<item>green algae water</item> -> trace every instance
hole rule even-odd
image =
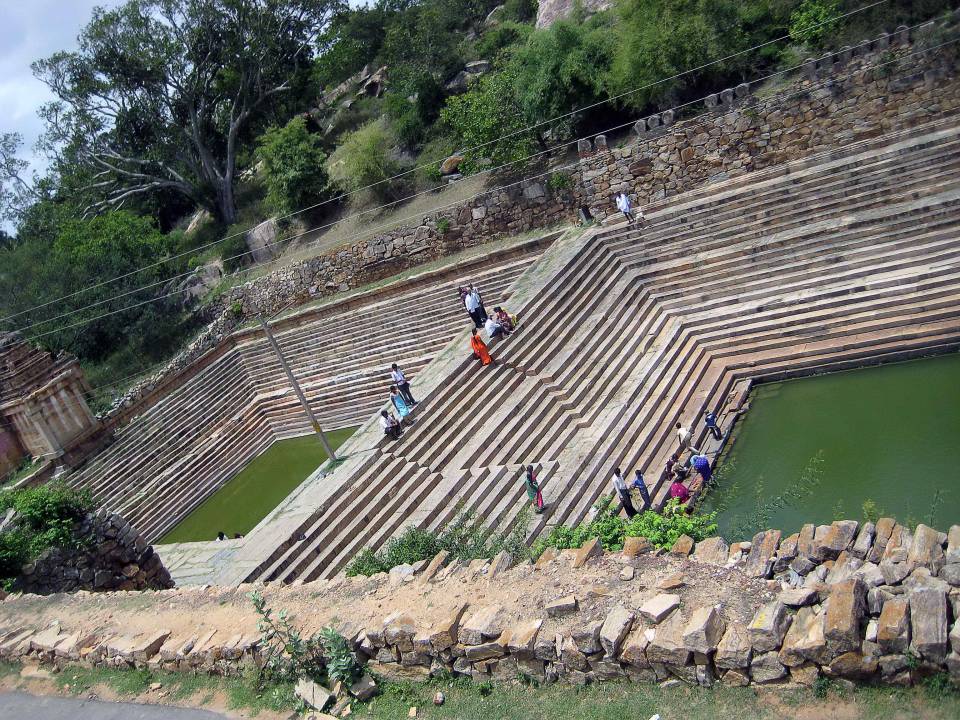
[[[840,518],[862,519],[864,502],[870,503],[880,515],[890,515],[905,523],[924,522],[944,531],[960,520],[960,355],[954,354],[757,386],[751,397],[750,409],[735,427],[730,448],[717,465],[717,482],[704,501],[704,510],[718,510],[719,533],[730,540],[741,540],[764,528],[777,528],[792,534],[805,522],[824,524]]]
[[[230,539],[236,534],[246,534],[328,458],[317,436],[311,435],[277,441],[207,499],[160,540],[159,544],[214,540],[218,532],[223,531]],[[355,428],[325,432],[330,444],[335,450],[353,434]]]

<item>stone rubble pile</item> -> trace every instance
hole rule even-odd
[[[118,515],[101,510],[90,514],[75,529],[80,542],[76,548],[50,548],[24,568],[12,587],[17,591],[41,595],[82,590],[89,591],[126,591],[173,588],[174,581],[151,545],[126,521]]]
[[[367,669],[389,677],[422,677],[450,673],[485,680],[513,681],[519,674],[545,682],[585,683],[627,679],[638,682],[681,681],[696,685],[811,684],[819,677],[904,686],[940,672],[960,681],[960,525],[945,533],[920,524],[913,532],[888,517],[875,522],[840,521],[820,526],[808,525],[786,538],[777,529],[758,533],[751,541],[728,544],[720,537],[696,543],[682,537],[669,554],[680,557],[681,571],[657,581],[656,595],[637,603],[638,595],[618,594],[605,607],[602,620],[583,612],[596,589],[530,607],[519,620],[494,600],[475,606],[464,602],[420,620],[402,608],[373,623],[342,619],[339,628]],[[232,675],[260,661],[257,635],[215,629],[182,636],[160,629],[133,637],[67,629],[58,623],[42,628],[4,628],[0,636],[0,659],[136,667]],[[321,581],[331,588],[347,583],[427,586],[458,574],[483,574],[505,587],[523,575],[508,554],[466,564],[451,561],[443,552],[431,562],[421,562],[388,576]],[[530,572],[558,572],[568,580],[589,568],[656,567],[666,562],[666,554],[635,538],[619,553],[602,553],[595,538],[579,549],[544,553]],[[725,602],[686,601],[672,591],[712,565],[738,593],[762,602],[748,622],[739,621]],[[766,596],[752,585],[766,582]]]

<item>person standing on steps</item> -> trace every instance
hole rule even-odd
[[[391,365],[391,376],[397,388],[405,401],[411,408],[419,403],[412,396],[409,384],[402,370],[398,366],[396,362]]]
[[[469,287],[469,292],[474,299],[478,309],[481,325],[486,322],[488,315],[485,309],[481,295],[478,288],[471,284]]]
[[[480,308],[480,303],[478,297],[468,290],[465,294],[463,300],[466,309],[474,323],[475,327],[478,329],[483,327],[485,319],[482,315]]]
[[[391,401],[399,415],[401,425],[405,423],[408,425],[412,425],[413,423],[412,419],[407,419],[411,412],[411,408],[407,403],[405,399],[399,391],[397,386],[391,386]]]
[[[631,498],[619,467],[614,469],[612,480],[613,487],[619,497],[624,510],[629,518],[634,517],[637,513],[632,503]]]
[[[707,428],[712,434],[715,439],[721,440],[723,436],[722,432],[717,423],[717,415],[709,409],[704,411],[704,423]]]
[[[393,415],[386,410],[382,410],[378,419],[379,423],[383,429],[385,436],[393,440],[398,440],[402,434],[402,429],[400,424]]]
[[[544,507],[544,503],[540,488],[535,475],[533,465],[527,465],[525,475],[525,485],[528,498],[533,505],[536,514],[542,514]]]
[[[493,361],[488,351],[487,346],[478,334],[478,330],[475,328],[471,330],[471,335],[470,342],[474,357],[481,361],[482,365],[487,366]]]
[[[644,478],[640,469],[635,469],[635,476],[631,486],[632,489],[636,489],[639,493],[643,501],[644,505],[643,509],[646,510],[650,508],[651,504],[651,500],[645,482]]]
[[[629,197],[625,192],[621,192],[616,196],[615,200],[618,210],[623,213],[629,224],[632,225],[637,221],[632,210],[632,204]]]
[[[675,427],[677,432],[678,439],[681,447],[681,451],[688,450],[695,453],[699,452],[697,449],[692,447],[692,435],[689,429],[685,428],[680,422],[677,422]]]

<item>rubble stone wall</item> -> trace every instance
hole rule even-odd
[[[80,524],[76,532],[81,544],[78,548],[50,548],[25,567],[13,588],[22,592],[43,595],[81,590],[102,592],[118,590],[124,591],[173,588],[174,582],[156,552],[133,527],[118,515],[102,511],[89,515]]]
[[[296,586],[259,586],[275,608],[300,598],[303,619],[334,624],[368,668],[388,677],[412,678],[451,672],[478,680],[513,681],[520,674],[545,682],[587,683],[615,680],[658,682],[673,679],[696,685],[811,684],[821,676],[858,682],[908,685],[934,674],[947,673],[958,682],[960,673],[960,525],[945,533],[921,524],[912,530],[887,517],[874,522],[840,521],[821,526],[807,525],[789,537],[774,529],[758,533],[749,541],[729,544],[720,536],[697,543],[683,535],[669,551],[655,550],[644,538],[628,538],[622,552],[603,552],[595,538],[577,550],[547,551],[535,564],[514,562],[507,554],[466,564],[450,561],[445,552],[415,566],[399,566],[373,577],[339,578]],[[83,631],[58,622],[69,613],[70,603],[57,605],[54,625],[17,625],[13,611],[35,623],[44,616],[36,605],[11,595],[0,607],[7,633],[0,636],[0,658],[136,666],[230,674],[260,659],[255,626],[231,624],[224,610],[254,587],[211,588],[201,587],[154,593],[157,618],[137,634],[116,628]],[[158,629],[179,598],[193,616],[204,613],[202,601],[219,609],[212,627],[191,622],[176,632]],[[98,609],[115,622],[124,614],[101,603]],[[89,615],[78,598],[80,617]],[[249,607],[236,612],[250,618]]]

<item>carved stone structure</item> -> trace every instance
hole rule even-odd
[[[84,394],[89,388],[76,358],[62,353],[56,357],[26,342],[17,333],[1,333],[0,339],[0,472],[4,473],[15,467],[26,454],[35,458],[57,458],[77,446],[97,429],[98,423],[87,405]]]

